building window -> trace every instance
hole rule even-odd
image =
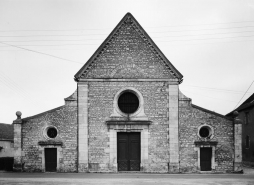
[[[47,136],[50,138],[55,138],[57,136],[57,132],[56,128],[52,127],[48,129],[47,132]]]
[[[248,124],[249,122],[249,112],[245,112],[245,124]]]
[[[45,138],[49,139],[53,139],[57,137],[58,133],[58,132],[57,128],[53,126],[48,126],[50,127],[45,128],[43,135],[45,136]]]
[[[213,136],[213,128],[211,126],[207,125],[201,125],[198,129],[198,136],[203,139],[209,139],[213,138],[214,134]]]
[[[210,134],[210,132],[208,127],[202,127],[199,132],[200,136],[204,138],[208,137]]]
[[[116,119],[121,117],[126,118],[130,120],[132,119],[139,120],[148,120],[148,118],[145,113],[144,110],[144,99],[141,93],[136,89],[132,87],[125,87],[121,89],[115,94],[113,102],[113,112],[110,116],[111,119]]]
[[[119,97],[118,102],[118,106],[121,111],[126,114],[131,114],[135,112],[136,112],[139,107],[139,100],[137,96],[133,92],[129,91],[124,91]]]
[[[246,137],[245,143],[246,149],[249,149],[250,147],[250,139],[248,135]]]

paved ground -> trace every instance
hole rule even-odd
[[[155,184],[162,185],[254,185],[254,174],[175,174],[177,175],[169,174],[153,174],[131,173],[104,174],[98,173],[38,173],[0,173],[0,185],[59,185],[57,184],[66,185],[93,185],[97,184],[110,185],[157,185]]]

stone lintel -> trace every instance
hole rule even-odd
[[[45,145],[58,145],[62,146],[63,144],[63,142],[61,141],[55,141],[49,140],[47,141],[39,141],[38,144],[42,146]]]
[[[193,143],[197,146],[202,146],[200,145],[209,146],[207,145],[214,146],[215,146],[219,143],[216,141],[196,141]]]
[[[106,124],[109,125],[150,125],[151,123],[151,121],[142,121],[144,120],[140,121],[128,121],[116,120],[112,121],[114,120],[110,121],[106,121]]]

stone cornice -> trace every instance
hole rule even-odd
[[[179,84],[179,83],[178,79],[113,79],[103,78],[99,79],[99,78],[97,79],[80,79],[79,82],[91,82],[89,81],[94,82],[92,81],[101,82],[166,82],[164,81],[169,82],[173,84]]]
[[[20,118],[15,120],[14,119],[13,124],[22,124],[22,119],[21,120]]]
[[[63,144],[63,142],[61,141],[48,140],[46,141],[39,141],[38,144],[43,146],[44,145],[58,145],[62,146]]]

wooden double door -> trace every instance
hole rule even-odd
[[[117,155],[118,171],[140,171],[140,154],[141,150],[140,137],[140,133],[138,132],[118,132],[117,135]]]

